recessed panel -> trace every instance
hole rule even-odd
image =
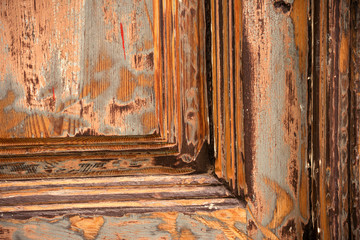
[[[140,1],[118,0],[70,0],[62,1],[40,0],[0,1],[0,92],[0,138],[42,138],[88,136],[120,136],[147,135],[156,132],[157,125],[154,69],[153,2],[149,0]]]
[[[5,60],[0,62],[0,167],[0,179],[8,179],[99,176],[162,174],[186,174],[196,172],[207,172],[207,145],[208,137],[205,65],[205,22],[203,1],[141,0],[68,0],[64,1],[46,0],[10,0],[0,2],[0,59]]]

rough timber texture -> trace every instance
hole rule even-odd
[[[350,1],[346,0],[338,1],[331,1],[323,0],[314,2],[312,9],[313,15],[313,67],[312,71],[313,93],[313,123],[312,128],[313,144],[311,164],[312,179],[311,194],[312,204],[313,226],[320,239],[349,239],[350,222],[349,202],[350,198],[349,189],[349,152],[349,98],[350,22]]]
[[[351,132],[350,140],[351,140],[349,161],[350,167],[350,175],[351,177],[349,186],[350,188],[350,218],[351,226],[348,226],[351,230],[350,234],[352,239],[360,239],[360,161],[359,163],[360,157],[360,1],[354,1],[351,1],[350,9],[351,13],[350,28],[351,26],[350,47],[350,83],[351,105],[351,122],[350,126]]]
[[[118,174],[175,173],[180,174],[207,170],[205,164],[195,161],[199,155],[205,154],[208,137],[204,51],[205,40],[204,21],[204,3],[200,1],[145,0],[141,1],[85,0],[78,1],[17,0],[0,2],[0,59],[0,88],[0,178],[47,177],[56,177],[78,175],[111,175]]]
[[[188,213],[170,212],[160,212],[141,214],[127,214],[121,217],[114,217],[90,215],[84,216],[60,216],[49,218],[34,218],[27,220],[6,220],[0,221],[0,239],[12,240],[21,239],[77,239],[92,240],[96,239],[101,240],[139,239],[181,239],[185,240],[198,239],[214,240],[231,239],[237,239],[244,240],[250,238],[245,235],[246,223],[246,209],[234,208],[225,210],[218,210],[211,212],[204,212],[200,211]]]
[[[308,144],[307,139],[308,130],[307,117],[307,85],[308,63],[308,32],[309,1],[304,0],[286,1],[254,1],[242,1],[242,9],[236,8],[233,12],[242,11],[242,27],[243,31],[242,50],[242,78],[244,95],[243,99],[244,113],[244,138],[245,178],[247,186],[248,222],[247,228],[249,236],[255,239],[302,239],[303,225],[310,219],[308,177],[306,165]]]

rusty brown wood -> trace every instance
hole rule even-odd
[[[350,216],[351,228],[349,225],[351,239],[360,239],[360,173],[359,157],[360,153],[360,30],[360,1],[351,1],[350,10],[351,17],[350,24],[351,29],[350,44],[350,86],[351,102],[350,141],[350,162],[349,160],[350,168],[350,185]]]
[[[308,172],[306,167],[308,143],[307,105],[308,43],[308,22],[310,1],[296,0],[294,1],[243,1],[242,8],[243,43],[242,48],[242,79],[244,95],[243,99],[244,113],[244,134],[245,168],[247,191],[246,197],[249,215],[248,224],[248,235],[257,239],[263,237],[273,239],[302,239],[303,225],[310,219],[309,204]]]
[[[28,1],[3,1],[0,6],[1,36],[0,57],[5,60],[0,63],[0,122],[3,126],[0,131],[0,178],[69,176],[73,171],[77,175],[165,173],[207,171],[206,146],[209,138],[205,72],[205,25],[204,5],[202,1],[173,2],[168,0],[156,1],[69,1],[57,4],[50,1]],[[80,164],[86,159],[109,160],[109,154],[121,156],[121,160],[117,157],[102,170],[91,167],[82,173]],[[122,161],[134,166],[124,172]],[[199,157],[203,159],[198,162],[194,161]],[[52,155],[57,162],[50,160]],[[28,164],[33,166],[29,171]]]

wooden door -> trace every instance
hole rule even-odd
[[[220,0],[203,1],[197,0],[124,0],[10,1],[0,2],[0,57],[5,60],[0,63],[0,179],[0,237],[15,239],[20,236],[34,239],[53,238],[52,232],[57,231],[63,235],[87,239],[131,239],[134,232],[138,238],[209,239],[359,239],[359,155],[360,31],[360,6],[358,0],[296,0],[292,1]]]
[[[213,175],[208,153],[209,131],[205,52],[205,2],[193,0],[185,1],[159,0],[108,0],[20,1],[0,1],[1,58],[5,60],[0,62],[0,121],[3,127],[0,131],[0,212],[3,219],[40,217],[99,214],[99,222],[105,216],[121,216],[128,213],[209,211],[242,207],[243,203]],[[1,233],[8,232],[0,225]],[[243,215],[246,210],[242,209],[238,214]]]
[[[205,74],[204,9],[203,3],[196,1],[107,1],[74,0],[70,1],[44,1],[2,1],[0,5],[1,22],[0,65],[0,122],[2,126],[0,133],[0,178],[7,179],[98,175],[167,174],[180,174],[207,171],[206,158],[198,156],[205,152],[208,140],[207,107]]]

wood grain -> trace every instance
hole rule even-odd
[[[215,174],[222,179],[241,197],[245,197],[248,205],[247,210],[248,214],[247,225],[248,235],[256,239],[301,239],[304,232],[304,226],[310,220],[309,201],[309,177],[307,168],[308,150],[308,128],[309,124],[308,105],[312,99],[308,99],[308,70],[309,66],[308,23],[310,1],[296,0],[290,3],[283,1],[220,1],[215,0],[211,2],[212,58],[212,100],[215,161]]]
[[[209,3],[194,0],[94,1],[53,1],[3,1],[0,5],[0,57],[6,60],[0,64],[0,123],[4,126],[0,131],[0,238],[11,239],[133,239],[135,234],[137,238],[191,239],[356,239],[360,236],[359,217],[359,86],[359,2],[355,0],[234,1],[213,0]],[[195,173],[211,171],[208,162],[207,144],[209,140],[208,107],[211,113],[215,159],[214,172],[216,176]],[[210,49],[211,69],[210,95],[206,96],[205,63],[205,49]],[[206,31],[211,38],[204,45]],[[118,8],[119,2],[130,8]],[[207,106],[207,96],[213,104]]]
[[[94,175],[134,174],[134,168],[124,172],[110,162],[109,155],[120,157],[135,166],[139,162],[148,162],[137,174],[206,171],[206,157],[199,162],[194,162],[200,155],[204,156],[209,136],[206,98],[205,57],[204,3],[200,1],[171,2],[167,0],[159,1],[114,1],[110,0],[98,1],[85,0],[54,3],[46,1],[4,1],[0,6],[2,28],[0,28],[1,44],[1,57],[7,60],[0,64],[0,80],[2,93],[0,97],[0,122],[4,126],[0,131],[1,178],[28,177],[51,177],[70,176],[72,171],[81,175],[81,164],[88,159],[103,159],[107,161],[106,172],[94,168],[82,173]],[[8,165],[27,166],[42,166],[46,160],[48,166],[29,171],[27,167],[13,168]],[[177,170],[184,167],[185,171]]]

